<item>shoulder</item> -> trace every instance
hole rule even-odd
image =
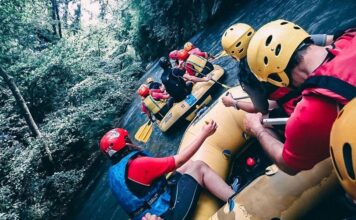
[[[313,167],[315,164],[329,156],[329,141],[331,128],[333,123],[337,116],[337,112],[338,112],[336,103],[332,100],[321,96],[313,95],[309,96],[303,96],[303,98],[297,105],[286,126],[285,134],[286,140],[284,144],[283,157],[286,163],[292,167],[299,170],[309,169]]]
[[[323,121],[327,120],[328,119],[337,115],[337,105],[335,101],[329,98],[319,95],[304,95],[301,101],[297,105],[295,110],[292,115],[292,119],[294,118],[298,124],[304,123],[309,124],[316,122]]]

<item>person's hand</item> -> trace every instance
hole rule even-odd
[[[210,74],[205,77],[207,81],[210,81],[212,79],[212,75]]]
[[[146,213],[144,217],[142,217],[142,220],[164,220],[162,218],[153,214],[152,216],[150,213]]]
[[[222,96],[222,101],[225,107],[229,107],[234,106],[234,100],[231,94],[229,94],[227,95],[223,97]]]
[[[203,136],[206,138],[210,136],[215,133],[215,132],[217,128],[218,127],[216,122],[213,120],[209,121],[211,122],[205,122],[207,123],[203,126],[202,131]]]
[[[264,128],[262,124],[262,114],[260,113],[246,113],[244,120],[244,124],[245,130],[249,135],[256,136],[262,131],[264,130]]]

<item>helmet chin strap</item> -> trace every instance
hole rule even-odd
[[[143,148],[131,143],[126,143],[126,145],[131,147],[131,148],[136,150],[143,151]]]
[[[111,157],[110,158],[113,163],[114,164],[118,163],[118,162],[133,151],[135,150],[140,151],[144,150],[143,149],[135,145],[130,143],[126,143],[126,146],[120,150],[120,151],[116,153]]]

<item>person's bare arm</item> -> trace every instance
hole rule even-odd
[[[268,109],[271,110],[275,108],[279,107],[277,102],[273,100],[268,100],[268,105],[269,105]]]
[[[288,166],[285,162],[282,156],[283,148],[284,146],[282,142],[281,142],[269,132],[267,128],[263,127],[261,123],[262,119],[262,113],[252,114],[247,113],[245,117],[244,123],[246,131],[249,134],[256,137],[260,143],[262,147],[267,154],[281,170],[290,175],[295,175],[299,172]]]
[[[325,44],[326,46],[331,45],[334,41],[334,36],[332,35],[327,35]]]
[[[224,105],[224,106],[229,107],[235,107],[237,110],[240,109],[247,112],[254,113],[257,111],[255,109],[253,103],[249,102],[243,101],[234,100],[231,94],[229,94],[223,97],[222,96],[222,101]]]
[[[184,78],[190,81],[195,82],[206,82],[210,80],[206,78],[207,77],[201,78],[194,76],[190,75],[186,73],[186,74],[183,75],[183,79]]]
[[[181,152],[177,154],[174,156],[176,167],[177,168],[178,168],[188,161],[200,147],[202,145],[206,138],[216,132],[217,126],[216,122],[212,120],[212,121],[205,125],[202,129],[202,130],[196,139],[187,147]]]

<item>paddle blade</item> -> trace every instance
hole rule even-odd
[[[146,143],[149,139],[152,133],[153,129],[153,122],[152,124],[149,120],[148,122],[141,126],[137,132],[136,131],[135,138],[136,140],[141,142]]]

